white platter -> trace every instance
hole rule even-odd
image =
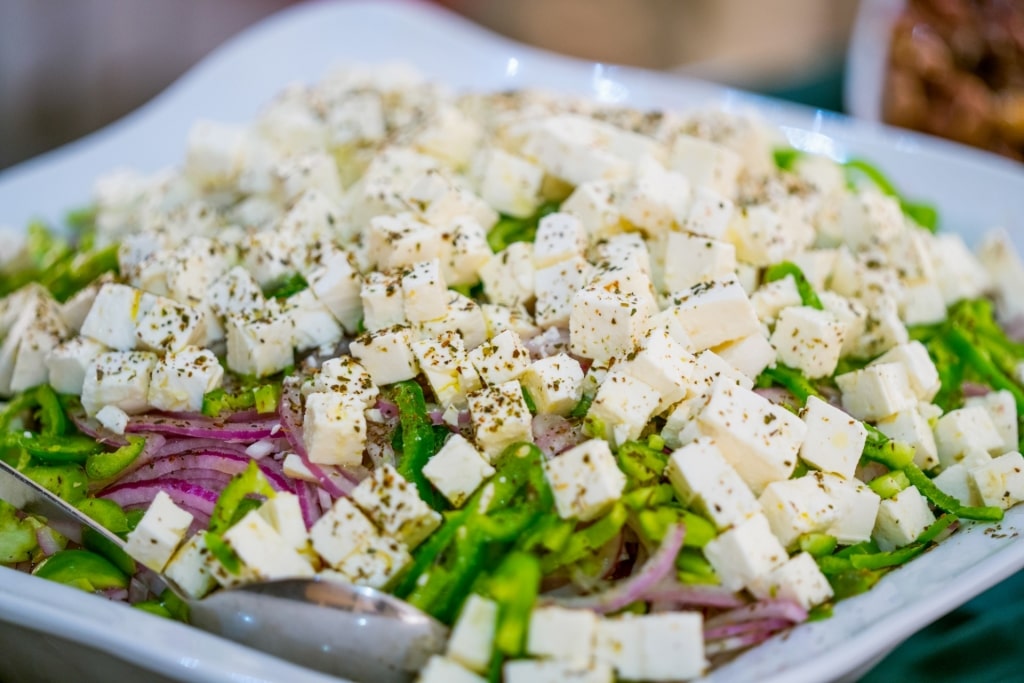
[[[87,204],[95,175],[120,165],[154,170],[180,161],[189,124],[198,117],[244,122],[289,81],[313,81],[337,61],[406,61],[455,88],[492,89],[540,86],[643,107],[683,108],[706,104],[731,108],[758,107],[799,148],[843,158],[858,155],[879,163],[910,196],[935,201],[946,229],[961,231],[972,243],[984,228],[1000,224],[1010,231],[1018,247],[1024,246],[1024,170],[1013,162],[957,145],[673,76],[568,59],[505,40],[434,7],[413,2],[368,1],[304,4],[274,16],[225,45],[152,102],[107,129],[0,174],[0,224],[18,226],[37,216],[57,222],[67,210]],[[168,680],[224,682],[288,681],[294,683],[334,680],[191,629],[55,584],[0,568],[0,680]],[[1024,527],[1024,509],[1012,510],[996,535],[979,528],[966,529],[907,566],[890,574],[870,593],[839,604],[832,619],[802,626],[753,650],[706,678],[710,681],[814,682],[852,678],[918,629],[1024,566],[1024,545],[1015,538]]]

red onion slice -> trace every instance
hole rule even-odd
[[[161,413],[149,413],[131,417],[125,431],[129,433],[147,432],[173,436],[195,437],[237,442],[250,442],[274,436],[281,427],[275,416],[262,421],[234,422],[215,421],[207,418],[183,418],[177,415]]]
[[[113,501],[125,508],[149,505],[160,491],[167,493],[176,504],[184,508],[202,513],[208,518],[212,513],[217,497],[217,493],[188,481],[175,478],[158,478],[158,479],[114,485],[102,492],[99,496]]]
[[[808,613],[803,607],[791,600],[778,599],[776,600],[763,600],[728,611],[710,618],[705,623],[706,629],[727,625],[766,619],[782,619],[794,624],[803,622],[807,619]]]

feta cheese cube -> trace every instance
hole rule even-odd
[[[132,352],[113,351],[102,353],[96,356],[89,365],[86,372],[81,398],[83,407],[89,416],[95,416],[100,409],[107,405],[113,405],[130,414],[144,411],[148,406],[148,395],[152,372],[157,361],[157,355],[149,352]]]
[[[417,327],[421,338],[439,337],[447,333],[454,333],[460,335],[467,350],[475,349],[487,340],[488,334],[486,321],[481,307],[473,299],[453,290],[446,292],[448,298],[445,315],[440,318],[419,323]]]
[[[486,237],[487,233],[480,223],[470,216],[459,215],[450,223],[448,232],[450,244],[450,248],[442,262],[442,274],[445,280],[450,286],[473,285],[480,281],[479,270],[493,256]]]
[[[588,245],[587,233],[580,219],[569,213],[556,212],[543,217],[539,222],[534,242],[534,264],[536,269],[543,269],[582,255]]]
[[[723,377],[713,384],[707,403],[698,415],[698,423],[703,433],[714,438],[726,461],[732,465],[755,494],[760,494],[770,482],[788,479],[794,470],[801,445],[806,435],[807,427],[798,417],[755,393],[737,386]]]
[[[469,352],[469,359],[484,382],[488,384],[498,384],[519,378],[530,366],[530,354],[515,331],[507,329],[495,335],[488,341]]]
[[[784,309],[780,313],[770,340],[773,347],[777,350],[779,361],[804,373],[808,378],[815,379],[832,375],[839,361],[845,332],[842,324],[831,313],[808,306],[797,306]]]
[[[621,131],[610,125],[580,115],[562,114],[541,119],[529,130],[521,152],[528,158],[535,160],[548,174],[575,186],[591,180],[621,178],[628,173],[628,162],[610,150],[607,143]]]
[[[384,533],[394,537],[410,548],[415,548],[441,524],[441,516],[420,499],[416,487],[403,478],[393,466],[385,464],[375,470],[371,476],[361,482],[352,492],[351,498]]]
[[[355,331],[363,314],[361,297],[362,279],[351,254],[343,250],[321,244],[313,253],[310,266],[306,268],[303,274],[313,294],[334,316],[350,335]]]
[[[287,298],[283,306],[283,313],[291,319],[293,332],[292,343],[296,351],[301,352],[323,346],[333,346],[342,338],[343,331],[332,312],[318,299],[312,289],[307,288]]]
[[[305,404],[302,436],[310,462],[318,464],[353,466],[361,464],[367,435],[366,421],[362,406],[344,395],[334,392],[319,392],[308,395]]]
[[[996,449],[993,453],[1005,453],[1018,449],[1018,425],[1016,405],[1012,392],[1005,390],[990,392],[984,396],[969,397],[965,401],[965,407],[983,407],[988,413],[994,425],[1002,438],[1002,445]]]
[[[874,529],[873,536],[881,550],[888,551],[912,543],[929,526],[934,522],[935,518],[928,505],[927,499],[921,494],[915,486],[910,486],[888,499],[881,501]]]
[[[788,560],[788,554],[772,531],[765,515],[759,513],[752,516],[708,542],[704,549],[705,555],[719,577],[723,588],[732,592],[749,586],[758,579],[765,576]]]
[[[447,313],[448,290],[441,274],[440,261],[434,260],[415,263],[403,271],[401,278],[401,290],[404,307],[404,317],[414,324],[443,317]]]
[[[363,309],[363,324],[366,329],[371,332],[396,325],[406,324],[406,319],[401,277],[397,274],[374,271],[367,275],[360,290],[360,298]]]
[[[704,657],[703,618],[699,612],[675,612],[603,619],[598,622],[595,656],[598,663],[613,667],[620,678],[629,680],[666,681],[686,680],[700,676],[708,665]]]
[[[725,279],[734,274],[736,269],[736,259],[735,248],[731,243],[690,233],[673,231],[668,233],[665,248],[665,260],[663,276],[664,290],[671,292],[686,290],[700,283]]]
[[[127,535],[125,550],[131,557],[154,571],[161,572],[183,540],[193,520],[193,515],[177,506],[168,494],[161,490],[156,495],[136,527]]]
[[[832,525],[837,518],[839,510],[818,477],[811,475],[793,479],[772,482],[766,488],[758,500],[773,532],[785,548],[792,547],[801,535],[809,533],[823,532]]]
[[[364,547],[344,560],[333,569],[337,577],[344,582],[382,589],[407,566],[411,563],[412,558],[408,550],[401,542],[386,536],[377,536]],[[331,576],[331,570],[321,571],[321,576]]]
[[[523,659],[507,661],[503,667],[503,680],[507,683],[611,683],[614,679],[612,667],[604,664],[594,664],[578,665],[560,660],[536,660]]]
[[[542,330],[534,324],[532,316],[522,307],[510,307],[493,304],[482,304],[480,308],[485,320],[487,335],[492,337],[506,330],[512,330],[523,339],[530,339],[540,334]]]
[[[100,342],[114,350],[125,351],[134,349],[137,341],[136,330],[139,320],[146,314],[156,301],[155,297],[132,287],[114,283],[110,283],[103,286],[98,293],[91,309],[82,324],[81,334]]]
[[[544,472],[554,494],[556,508],[563,519],[575,518],[585,522],[600,516],[610,505],[620,498],[626,483],[625,475],[620,471],[607,442],[599,439],[591,439],[560,454],[544,463]]]
[[[620,222],[620,213],[613,201],[613,190],[611,182],[598,180],[578,185],[560,207],[560,211],[576,216],[582,223],[592,241],[611,235],[619,230]]]
[[[413,342],[412,349],[421,370],[431,387],[438,402],[445,407],[451,406],[462,407],[466,405],[466,395],[480,387],[479,377],[469,360],[461,338],[457,333],[446,333],[435,339],[426,339]]]
[[[940,474],[933,479],[933,483],[943,492],[955,498],[963,505],[983,505],[976,488],[972,484],[971,473],[963,463],[959,463],[950,467],[944,468]]]
[[[537,324],[544,327],[565,327],[569,322],[573,307],[573,297],[586,283],[591,269],[590,264],[581,256],[577,255],[547,267],[539,268],[534,272],[534,290],[537,298],[535,306],[535,316]]]
[[[569,324],[570,330],[570,349],[576,355],[592,359],[598,362],[606,361],[614,357],[626,355],[633,350],[648,327],[649,314],[638,297],[588,286],[578,291],[573,297]]]
[[[303,554],[309,546],[309,538],[297,494],[279,490],[276,495],[266,500],[256,511],[280,536],[289,546]]]
[[[598,618],[595,613],[588,610],[568,609],[556,606],[534,607],[530,619],[526,651],[535,657],[556,659],[570,667],[585,668],[590,664],[594,654],[594,644]]]
[[[491,659],[499,605],[493,601],[474,593],[469,596],[463,604],[448,641],[445,656],[472,671],[482,673],[486,671]],[[447,679],[438,683],[448,683]]]
[[[961,236],[955,233],[942,233],[934,236],[928,243],[936,272],[945,274],[938,281],[947,307],[962,299],[978,298],[990,285],[989,275],[979,261],[970,251]]]
[[[1004,509],[1008,509],[1024,499],[1024,457],[1019,452],[1013,451],[996,457],[989,463],[974,468],[969,471],[970,482],[984,506],[999,506]]]
[[[97,421],[106,429],[116,434],[123,434],[128,423],[129,417],[125,412],[113,405],[107,405],[100,409],[95,416]]]
[[[402,213],[395,216],[379,215],[370,220],[366,238],[367,242],[367,253],[371,264],[382,270],[406,267],[418,262],[441,258],[443,254],[443,243],[439,229],[417,218],[412,213]]]
[[[578,361],[563,353],[559,353],[533,362],[520,377],[521,384],[529,393],[539,413],[547,413],[566,415],[578,404],[582,396],[583,371]]]
[[[495,470],[473,445],[460,434],[452,434],[436,454],[432,456],[422,470],[425,477],[456,507],[461,507],[483,482],[494,474]]]
[[[473,162],[472,171],[480,195],[488,204],[501,213],[520,218],[525,218],[533,214],[540,202],[540,191],[544,173],[544,169],[532,162],[501,149],[492,147],[483,150]]]
[[[511,380],[502,383],[489,386],[472,393],[467,398],[477,445],[490,463],[507,447],[517,442],[532,442],[532,417],[523,397],[520,384],[516,381]]]
[[[787,308],[801,305],[802,299],[793,276],[789,274],[783,278],[762,284],[749,297],[759,321],[773,328],[780,312]]]
[[[168,353],[158,360],[154,366],[149,386],[147,402],[154,408],[161,410],[183,412],[199,412],[202,408],[204,394],[220,387],[225,372],[213,352],[192,346],[175,353]]]
[[[239,558],[255,580],[266,581],[285,578],[313,576],[315,572],[309,562],[264,519],[257,511],[253,510],[248,513],[222,535],[223,540]]]
[[[695,366],[695,357],[666,331],[654,328],[646,333],[641,342],[641,348],[615,367],[616,369],[645,383],[657,391],[660,399],[656,412],[660,413],[686,396],[692,385],[691,379]]]
[[[650,235],[662,234],[680,226],[685,220],[689,206],[690,192],[690,184],[685,175],[672,171],[668,171],[652,158],[646,158],[637,164],[634,177],[617,193],[616,198],[622,217],[638,228]]]
[[[227,365],[230,370],[242,374],[264,377],[280,371],[294,363],[293,343],[294,333],[294,321],[283,312],[275,300],[267,301],[262,309],[248,313],[229,313],[225,321],[225,331],[227,343]]]
[[[930,402],[941,388],[941,384],[938,372],[924,345],[920,341],[915,340],[893,347],[870,364],[888,363],[900,363],[905,366],[911,387],[921,401]]]
[[[235,266],[213,282],[206,296],[206,301],[213,312],[222,318],[226,317],[229,313],[237,313],[242,314],[255,312],[265,307],[265,300],[260,285],[246,269],[240,266]]]
[[[206,531],[200,531],[189,538],[181,545],[171,558],[163,570],[165,575],[189,596],[195,599],[202,598],[218,584],[210,569],[210,554],[206,544]]]
[[[825,309],[834,315],[839,322],[844,325],[845,332],[842,350],[842,356],[848,356],[852,354],[858,349],[868,321],[868,312],[866,307],[858,301],[847,298],[833,292],[825,290],[819,290],[818,295]]]
[[[452,659],[438,655],[432,655],[417,678],[415,683],[485,683],[486,679],[467,669]]]
[[[679,498],[687,506],[693,506],[712,521],[720,531],[740,523],[749,517],[761,511],[761,507],[750,490],[733,467],[727,463],[712,439],[699,438],[691,443],[673,452],[669,460],[665,473]]]
[[[701,283],[675,295],[676,316],[682,324],[695,349],[702,350],[717,346],[727,342],[761,332],[760,324],[750,300],[740,284],[734,277],[730,279]]]
[[[837,473],[847,478],[853,477],[867,438],[867,431],[861,422],[815,396],[810,396],[800,415],[807,427],[807,433],[800,450],[800,458],[820,471]]]
[[[775,364],[777,360],[777,352],[766,337],[761,332],[714,347],[714,353],[734,368],[753,381],[762,374],[766,368]]]
[[[697,185],[694,190],[691,204],[681,228],[686,231],[698,235],[714,239],[723,239],[733,216],[735,207],[731,199],[705,186]]]
[[[371,408],[379,395],[379,391],[367,369],[350,356],[346,355],[329,359],[322,364],[319,371],[314,377],[311,386],[312,392],[336,392],[345,396],[353,402],[365,408]]]
[[[999,450],[1003,444],[1003,439],[991,419],[987,410],[976,406],[953,410],[939,418],[934,427],[934,432],[939,460],[944,467],[951,466],[962,460],[965,453],[974,448],[992,453]]]
[[[793,557],[761,579],[756,580],[751,587],[752,593],[760,599],[777,599],[790,600],[800,605],[805,609],[809,609],[830,599],[834,593],[828,581],[811,555],[805,552],[801,552]]]
[[[339,567],[345,559],[376,542],[380,535],[376,527],[349,498],[338,498],[331,507],[312,527],[309,534],[314,549],[330,567]]]
[[[81,395],[87,369],[92,360],[101,353],[108,350],[103,344],[87,337],[78,336],[61,343],[51,349],[47,356],[46,361],[50,384],[59,393]]]
[[[412,330],[407,326],[391,326],[361,335],[350,344],[350,352],[353,357],[360,361],[370,374],[374,383],[380,386],[411,379],[418,374],[418,365],[412,349],[412,344],[414,339]]]
[[[847,545],[869,540],[875,525],[878,509],[881,499],[877,493],[856,479],[843,477],[836,474],[821,472],[813,472],[806,476],[814,476],[835,502],[838,512],[835,520],[825,533],[836,537],[840,544]]]
[[[840,375],[835,377],[836,384],[842,393],[842,404],[845,411],[857,419],[868,421],[876,421],[890,416],[900,411],[917,407],[917,397],[910,385],[905,366],[900,363],[882,363]]]
[[[876,425],[879,430],[891,439],[905,443],[915,448],[914,462],[919,467],[926,470],[934,467],[939,464],[936,440],[929,422],[922,414],[918,407],[901,410],[890,416],[877,421]]]
[[[742,158],[735,152],[721,144],[689,135],[678,135],[673,142],[670,154],[670,167],[686,176],[692,185],[708,187],[718,193],[728,197],[736,195],[738,178],[743,166]]]
[[[656,410],[661,400],[661,396],[657,390],[639,379],[620,371],[616,370],[609,373],[601,384],[585,418],[585,422],[595,435],[607,440],[617,447],[626,441],[637,439]]]
[[[535,275],[533,261],[533,244],[526,242],[514,242],[492,257],[480,267],[479,274],[487,297],[491,303],[513,307],[527,304],[534,296]]]
[[[1009,234],[1003,227],[989,231],[985,236],[977,250],[978,259],[991,278],[1001,320],[1011,320],[1024,314],[1024,308],[1018,295],[1024,288],[1024,266]]]

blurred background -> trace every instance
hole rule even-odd
[[[227,38],[295,0],[0,0],[0,169],[98,129],[144,103]],[[439,3],[501,34],[554,51],[594,60],[683,72],[832,109],[841,107],[842,62],[857,3],[851,0],[516,0],[443,0]]]

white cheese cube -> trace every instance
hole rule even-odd
[[[998,451],[1003,445],[1003,438],[993,423],[987,410],[976,406],[953,410],[939,418],[934,427],[934,432],[939,460],[944,467],[950,466],[962,460],[964,455],[972,448],[990,452]]]
[[[549,266],[537,269],[534,274],[534,290],[536,294],[535,317],[537,324],[543,327],[564,327],[568,325],[573,307],[573,297],[586,283],[591,269],[590,264],[581,256],[577,255]]]
[[[350,344],[350,352],[353,357],[360,361],[370,374],[375,384],[382,386],[414,378],[418,372],[418,365],[412,350],[413,334],[411,328],[404,326],[394,326],[363,334]]]
[[[262,288],[269,288],[294,274],[297,270],[298,258],[302,245],[301,236],[281,231],[267,230],[247,232],[239,245],[239,252],[241,263],[252,275]]]
[[[280,536],[289,546],[302,553],[309,547],[309,539],[299,500],[296,494],[285,491],[278,491],[276,495],[266,500],[256,511]]]
[[[195,599],[202,598],[218,584],[210,570],[210,554],[206,544],[206,531],[200,531],[192,536],[180,546],[163,570],[165,575],[170,579],[189,596]]]
[[[493,256],[480,267],[479,274],[488,300],[492,303],[513,307],[526,304],[534,297],[534,284],[535,276],[533,262],[533,244],[526,242],[514,242]]]
[[[360,289],[360,298],[363,309],[363,325],[365,329],[371,332],[396,325],[406,324],[406,319],[401,279],[398,274],[373,271],[367,275]]]
[[[905,282],[898,304],[899,315],[906,325],[927,325],[941,323],[947,319],[947,309],[938,282],[933,280],[918,280],[911,282]]]
[[[161,490],[156,495],[136,527],[127,536],[125,550],[134,559],[157,572],[161,572],[183,540],[193,520],[193,515],[177,506],[168,494]]]
[[[719,378],[712,387],[708,401],[697,418],[702,432],[714,438],[725,459],[733,466],[755,494],[759,494],[773,481],[788,479],[795,468],[799,450],[807,431],[805,424],[795,415],[755,393],[737,386],[726,378]]]
[[[545,118],[536,123],[529,132],[522,148],[523,155],[537,162],[548,174],[575,186],[591,180],[622,178],[628,171],[628,162],[608,149],[608,144],[620,131],[611,125],[579,115],[564,114]]]
[[[366,239],[370,263],[380,269],[385,270],[409,266],[415,263],[442,257],[443,241],[437,228],[418,219],[410,213],[403,213],[396,216],[378,215],[370,221]]]
[[[355,331],[363,314],[361,296],[362,279],[350,253],[331,246],[321,245],[314,252],[311,258],[312,263],[303,274],[308,283],[310,289],[321,303],[326,306],[338,321],[350,334]]]
[[[51,349],[47,356],[46,363],[50,384],[59,393],[81,395],[87,369],[92,360],[101,353],[108,350],[103,344],[87,337],[78,336],[64,342]]]
[[[313,576],[315,572],[309,562],[264,519],[257,511],[253,509],[222,535],[223,540],[240,559],[254,579],[264,581],[287,578]]]
[[[859,348],[861,339],[864,333],[868,319],[868,312],[866,307],[858,301],[846,298],[831,291],[819,290],[817,294],[825,309],[834,315],[844,326],[845,332],[842,353],[844,357],[850,355]]]
[[[704,549],[705,555],[719,577],[723,588],[733,591],[749,586],[757,579],[765,576],[788,560],[788,555],[776,536],[772,532],[767,518],[762,514],[755,514],[747,519],[708,542]]]
[[[615,293],[635,296],[645,314],[651,315],[659,310],[657,298],[650,272],[651,268],[645,250],[640,254],[625,249],[612,251],[608,255],[599,258],[587,287]],[[615,237],[603,244],[611,243],[613,239],[620,244],[624,243]]]
[[[577,186],[572,193],[560,206],[560,211],[576,216],[582,223],[592,241],[611,235],[619,230],[620,220],[620,213],[613,201],[614,194],[611,182],[598,180],[584,183]]]
[[[661,400],[661,394],[648,384],[628,374],[616,370],[609,373],[601,384],[587,413],[585,420],[595,435],[607,440],[617,447],[626,441],[637,439],[656,410]]]
[[[1011,320],[1024,314],[1024,309],[1018,293],[1024,290],[1024,266],[1009,234],[1004,227],[988,231],[977,250],[978,261],[984,266],[992,282],[998,306],[1000,320]]]
[[[817,293],[825,289],[828,281],[831,276],[838,253],[835,249],[818,248],[806,250],[792,257],[791,261],[800,268],[808,282]]]
[[[972,484],[971,473],[964,464],[959,463],[950,467],[944,468],[940,474],[933,479],[933,483],[943,492],[955,498],[963,505],[982,505],[977,489]]]
[[[673,452],[669,460],[665,473],[681,501],[688,506],[693,506],[711,520],[719,531],[740,523],[747,518],[759,512],[761,507],[750,490],[733,467],[727,463],[712,439],[700,438],[695,441]]]
[[[504,683],[612,683],[614,679],[612,666],[604,664],[594,664],[578,665],[560,660],[536,660],[522,659],[506,661],[502,669]]]
[[[520,377],[521,384],[530,394],[538,413],[548,413],[562,415],[567,415],[581,399],[584,374],[579,362],[564,353],[560,353],[533,362]]]
[[[752,335],[728,342],[714,348],[714,353],[727,363],[747,377],[753,380],[760,376],[766,368],[775,364],[777,360],[777,352],[766,337],[760,333]]]
[[[733,201],[725,196],[705,186],[697,185],[693,193],[693,197],[686,218],[681,227],[685,231],[714,239],[723,239],[732,219],[735,207]]]
[[[157,297],[147,312],[139,318],[135,332],[138,347],[159,352],[172,352],[179,351],[190,345],[198,343],[205,338],[204,318],[196,309],[163,297]]]
[[[926,499],[915,486],[910,486],[888,499],[881,501],[873,533],[874,538],[881,550],[888,551],[912,543],[935,519]]]
[[[594,287],[584,287],[573,296],[570,320],[570,349],[574,354],[600,362],[627,354],[633,350],[648,327],[649,314],[637,296],[621,294]]]
[[[230,313],[249,313],[257,311],[264,307],[265,301],[260,285],[246,269],[240,266],[236,266],[228,271],[213,282],[206,296],[206,301],[213,312],[222,319]]]
[[[651,317],[648,324],[650,330],[661,330],[667,333],[677,344],[688,352],[693,353],[695,350],[688,334],[676,315],[677,309],[670,307],[655,314]]]
[[[468,403],[477,445],[490,462],[507,447],[517,442],[532,442],[532,417],[523,397],[520,385],[517,381],[511,380],[506,382],[489,386],[468,395]]]
[[[381,141],[386,133],[386,123],[383,112],[380,93],[370,91],[368,92],[347,92],[343,98],[333,104],[327,114],[328,133],[332,142],[340,146]]]
[[[436,454],[430,458],[422,470],[425,477],[456,507],[461,507],[483,482],[494,474],[495,470],[473,445],[460,434],[452,434]]]
[[[420,338],[439,337],[446,333],[455,333],[461,336],[467,350],[475,349],[487,340],[488,334],[486,321],[481,307],[472,299],[454,290],[450,290],[446,292],[447,298],[446,313],[440,318],[419,323],[417,327]]]
[[[947,307],[962,299],[978,298],[989,286],[990,278],[985,269],[967,247],[962,237],[955,233],[940,233],[928,242],[936,272],[944,274],[938,281]]]
[[[191,126],[187,138],[187,148],[184,172],[201,186],[216,187],[228,184],[235,178],[241,169],[244,158],[245,127],[206,120],[198,120]]]
[[[296,351],[301,352],[323,346],[334,346],[341,338],[344,332],[332,312],[317,298],[313,290],[307,288],[288,297],[283,305],[283,313],[291,319],[293,331],[292,343]]]
[[[644,641],[646,634],[642,618],[629,615],[617,618],[603,618],[598,621],[596,632],[595,659],[597,663],[612,667],[620,677],[629,680],[641,680],[645,678],[646,668]]]
[[[309,535],[315,551],[332,567],[337,567],[347,558],[374,543],[380,534],[376,527],[350,499],[343,497],[336,500],[332,506],[312,527]]]
[[[685,290],[699,283],[725,279],[734,274],[736,267],[736,259],[735,248],[731,243],[689,233],[672,231],[668,233],[665,248],[665,260],[663,276],[664,290],[671,292]]]
[[[447,313],[448,289],[441,274],[440,261],[434,260],[415,263],[403,272],[401,278],[401,289],[404,306],[404,315],[412,324],[443,317]]]
[[[653,159],[648,158],[643,160],[637,165],[633,179],[624,186],[616,196],[616,200],[623,218],[650,235],[662,234],[680,226],[685,220],[689,206],[690,192],[690,183],[684,175],[673,171],[668,171]]]
[[[845,331],[842,324],[831,313],[808,306],[797,306],[784,309],[780,314],[770,340],[772,345],[778,351],[778,360],[787,365],[801,371],[808,378],[815,379],[833,375],[840,357]]]
[[[530,365],[530,355],[517,333],[509,329],[500,332],[470,352],[469,359],[485,383],[490,384],[498,384],[519,378]]]
[[[751,587],[752,593],[760,599],[777,599],[790,600],[800,605],[805,609],[809,609],[830,599],[833,595],[833,591],[828,581],[811,555],[802,551],[763,578],[755,581]]]
[[[276,300],[267,301],[262,309],[249,313],[230,313],[225,320],[225,331],[227,343],[227,364],[229,369],[240,374],[264,377],[280,371],[294,363],[293,343],[294,333],[294,324],[292,319],[282,311]]]
[[[982,503],[987,506],[997,506],[1007,510],[1024,499],[1024,457],[1017,450],[996,457],[989,463],[971,469],[969,473],[970,480]]]
[[[464,407],[466,403],[466,395],[480,387],[480,380],[468,357],[461,338],[457,333],[446,333],[435,339],[424,339],[412,343],[412,351],[418,361],[420,369],[430,385],[438,402],[445,407],[451,406]]]
[[[493,601],[473,593],[464,602],[447,643],[445,656],[470,670],[482,673],[486,671],[491,659],[499,605]],[[448,683],[447,679],[439,683]]]
[[[224,370],[215,356],[210,350],[191,347],[175,353],[168,353],[158,360],[154,366],[149,386],[147,403],[158,410],[184,412],[197,412],[202,409],[203,395],[221,386]]]
[[[123,435],[129,421],[129,417],[127,413],[113,405],[107,405],[100,409],[95,416],[96,420],[106,429],[116,434]]]
[[[152,372],[157,361],[157,355],[149,352],[130,352],[113,351],[102,353],[95,357],[87,369],[82,390],[82,404],[88,415],[93,416],[104,406],[113,405],[130,414],[144,411],[148,406],[148,395]]]
[[[506,330],[512,330],[523,339],[530,339],[540,334],[541,330],[536,326],[532,317],[522,306],[510,307],[494,304],[482,304],[480,308],[485,320],[487,335],[492,337]]]
[[[896,239],[903,230],[904,220],[901,208],[897,199],[883,194],[879,191],[872,189],[846,195],[840,211],[840,221],[843,232],[843,241],[855,250],[863,250],[875,246],[883,246]]]
[[[317,392],[306,397],[302,435],[310,462],[318,464],[353,466],[361,464],[367,435],[366,422],[362,406],[358,403],[341,394],[333,392]]]
[[[802,534],[822,532],[830,527],[837,518],[839,510],[818,477],[810,475],[793,479],[773,482],[767,486],[758,500],[773,532],[785,548],[792,547]]]
[[[911,387],[921,401],[930,402],[941,388],[941,384],[938,372],[924,345],[920,341],[915,340],[893,347],[870,364],[889,363],[900,363],[905,366]]]
[[[643,679],[650,681],[673,681],[696,678],[702,675],[708,664],[704,656],[703,617],[699,612],[667,612],[639,617],[643,631],[641,642],[644,664]]]
[[[333,232],[330,228],[338,218],[332,214],[342,198],[342,187],[337,163],[331,155],[325,152],[314,152],[285,159],[277,164],[275,171],[280,189],[287,202],[294,202],[283,223],[285,229],[297,230],[305,236],[314,239],[329,236]]]
[[[474,149],[478,144],[482,133],[479,123],[451,104],[442,104],[435,111],[426,127],[417,134],[413,145],[419,150],[437,158],[454,168],[462,168],[468,164]]]
[[[930,469],[939,464],[937,445],[933,431],[928,421],[921,413],[918,407],[901,410],[892,415],[877,421],[876,425],[879,430],[891,439],[905,443],[915,448],[914,462],[919,467],[926,470]]]
[[[99,291],[102,286],[113,281],[113,276],[108,273],[98,278],[74,294],[60,305],[60,313],[70,333],[75,334],[79,333],[82,325],[92,306]]]
[[[469,216],[459,215],[452,221],[446,234],[449,236],[450,248],[442,262],[442,273],[445,281],[451,286],[476,284],[480,279],[479,270],[492,257],[492,252],[487,242],[485,230],[477,220]]]
[[[807,433],[800,450],[801,459],[818,470],[835,473],[847,478],[853,477],[865,445],[867,434],[867,430],[860,421],[852,418],[841,410],[814,396],[810,396],[800,415],[807,427]]]
[[[139,321],[148,311],[156,301],[155,297],[132,287],[110,283],[103,286],[97,295],[93,305],[82,324],[82,335],[94,339],[115,350],[126,351],[135,348],[137,339],[135,333]]]
[[[559,516],[565,519],[577,518],[581,521],[588,521],[599,516],[613,503],[620,498],[626,483],[625,475],[620,471],[607,442],[600,439],[591,439],[560,454],[544,463],[544,471],[553,493]]]
[[[282,466],[284,474],[291,478],[312,483],[319,483],[319,478],[311,472],[298,454],[294,453],[286,453],[282,461]]]
[[[544,173],[543,168],[525,159],[498,148],[487,148],[474,160],[472,170],[480,196],[497,211],[514,217],[525,218],[533,214],[540,202],[540,191]]]
[[[847,545],[869,540],[874,528],[881,499],[872,489],[854,478],[846,478],[836,474],[820,472],[813,472],[808,475],[816,478],[835,502],[838,512],[834,522],[825,533],[836,537],[840,544]]]
[[[407,566],[411,563],[412,558],[407,548],[401,542],[386,536],[377,536],[365,546],[344,560],[334,568],[339,578],[348,583],[382,589]]]
[[[866,367],[862,369],[836,376],[835,381],[842,394],[842,404],[845,411],[857,419],[868,421],[880,420],[903,410],[914,408],[917,404],[917,396],[911,388],[905,366],[898,363],[884,363]]]
[[[485,683],[486,679],[470,671],[451,659],[437,655],[432,655],[417,678],[415,683]]]
[[[346,355],[329,359],[322,364],[318,373],[314,376],[311,388],[313,392],[338,392],[364,408],[371,408],[379,395],[379,391],[367,369],[350,356]]]
[[[756,289],[749,297],[759,321],[773,327],[780,312],[789,307],[800,306],[802,301],[795,279],[792,275],[787,275],[783,278],[765,283]]]
[[[996,449],[993,453],[1005,453],[1018,449],[1018,424],[1016,404],[1012,393],[1008,390],[992,391],[984,396],[969,397],[965,401],[965,407],[981,407],[985,408],[994,425],[1002,438],[1002,445]]]
[[[737,181],[743,166],[742,158],[735,152],[723,145],[690,135],[678,135],[673,142],[669,161],[671,168],[685,175],[693,186],[705,186],[725,196],[735,196],[737,192]]]
[[[375,470],[371,476],[361,482],[352,492],[351,498],[384,533],[394,537],[410,548],[415,548],[441,524],[441,516],[420,499],[416,487],[403,478],[393,466],[385,464]]]
[[[899,317],[898,306],[894,297],[890,296],[880,296],[870,304],[864,334],[860,337],[851,354],[857,357],[864,358],[874,357],[909,341],[909,334],[903,322]]]
[[[691,378],[694,371],[695,357],[666,331],[659,329],[655,329],[645,333],[640,350],[628,356],[626,360],[618,365],[618,370],[642,381],[659,392],[660,399],[657,412],[662,412],[670,406],[685,397],[692,384]]]
[[[594,653],[594,644],[598,618],[595,613],[587,610],[568,609],[556,606],[534,607],[530,619],[526,651],[535,657],[556,659],[570,667],[585,668],[590,664]]]
[[[583,254],[588,244],[587,235],[582,223],[576,216],[568,213],[557,212],[543,217],[539,222],[534,242],[534,264],[536,269],[543,269]]]
[[[773,204],[754,204],[744,207],[733,214],[728,230],[728,238],[735,246],[738,259],[756,266],[763,267],[786,260],[810,245],[810,240],[805,239],[799,230],[793,230],[793,218],[784,206]]]
[[[702,350],[760,332],[761,328],[754,309],[746,293],[735,278],[701,283],[675,295],[676,314],[696,349]]]

